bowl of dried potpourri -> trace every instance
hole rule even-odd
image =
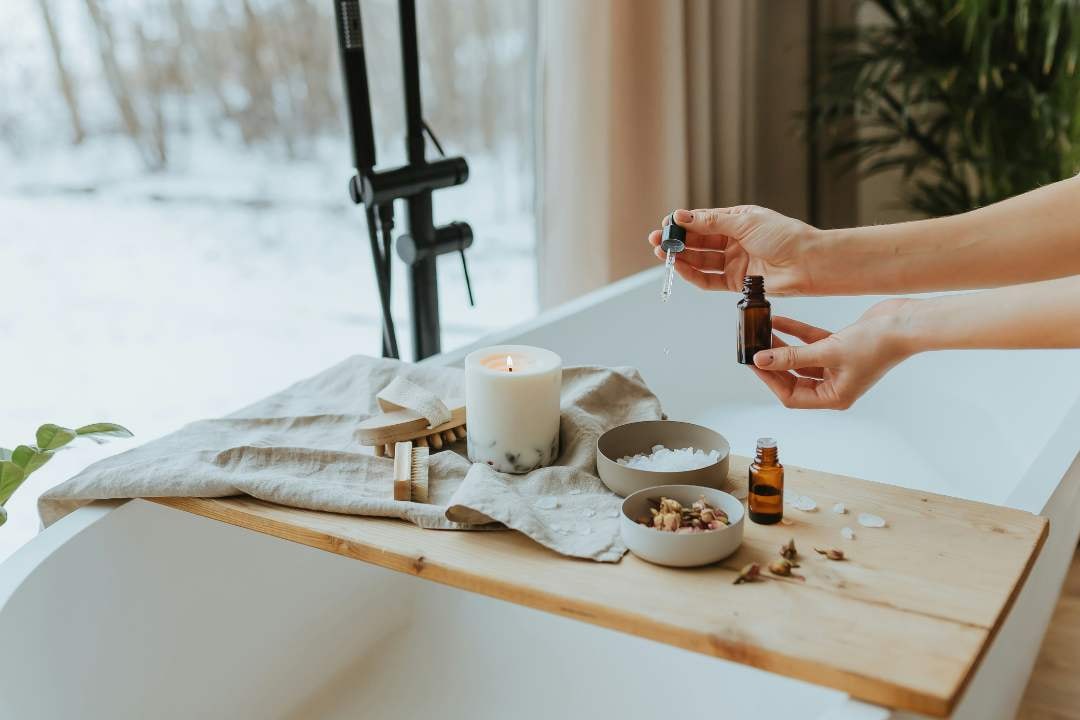
[[[648,562],[675,567],[694,567],[718,562],[736,551],[743,540],[744,508],[740,501],[728,493],[708,487],[689,485],[664,485],[637,491],[624,499],[620,521],[621,536],[630,551]]]

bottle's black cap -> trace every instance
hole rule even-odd
[[[667,217],[668,222],[663,226],[662,237],[660,248],[666,252],[673,252],[677,253],[681,252],[685,249],[686,235],[686,229],[677,225],[672,214]]]

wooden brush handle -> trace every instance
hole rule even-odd
[[[465,405],[461,404],[449,408],[451,412],[451,420],[435,427],[430,427],[427,419],[415,411],[403,409],[375,415],[361,422],[357,427],[355,436],[362,445],[384,445],[400,441],[417,439],[456,428],[466,423]]]

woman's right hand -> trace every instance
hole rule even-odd
[[[727,208],[686,210],[676,210],[675,222],[686,229],[686,249],[676,256],[676,270],[685,280],[704,289],[740,291],[744,275],[760,275],[764,277],[767,292],[774,295],[827,294],[827,288],[814,287],[813,263],[815,243],[820,231],[809,225],[760,206],[745,205]],[[665,253],[660,249],[661,231],[656,229],[648,238],[658,258],[665,260]],[[664,225],[670,220],[665,216]]]

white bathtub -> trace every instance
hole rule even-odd
[[[438,716],[456,718],[653,717],[657,694],[666,688],[705,689],[723,700],[727,717],[798,718],[885,718],[890,711],[853,702],[842,693],[457,590],[148,503],[136,501],[85,507],[42,533],[0,567],[0,718],[374,718]],[[970,352],[924,355],[900,366],[847,413],[787,411],[734,358],[734,295],[705,294],[680,283],[670,304],[658,303],[660,274],[650,270],[483,342],[522,342],[554,348],[568,362],[637,365],[673,417],[708,423],[728,436],[736,452],[748,453],[758,435],[778,436],[784,462],[1021,508],[1051,517],[1050,537],[1029,580],[956,712],[955,718],[1012,718],[1080,532],[1080,352]],[[848,324],[872,299],[774,299],[774,310],[829,328]],[[459,364],[465,350],[430,360]]]

